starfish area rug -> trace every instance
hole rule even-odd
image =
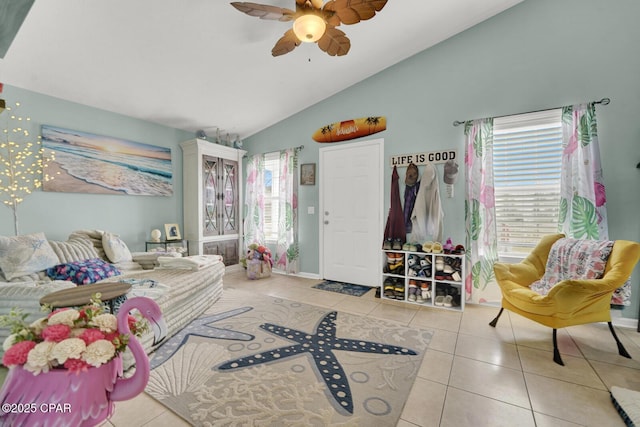
[[[228,289],[208,311],[170,339],[152,354],[150,379],[146,389],[147,393],[195,426],[395,426],[399,419],[433,332],[404,326],[398,323],[333,310],[283,299],[257,295],[244,290]]]

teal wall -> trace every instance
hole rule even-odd
[[[640,45],[640,2],[633,0],[526,0],[518,5],[460,34],[379,73],[245,140],[245,148],[252,154],[305,144],[300,154],[300,163],[317,163],[320,144],[311,141],[314,130],[328,123],[359,117],[383,115],[388,119],[388,130],[374,136],[385,138],[385,156],[443,149],[455,149],[463,156],[463,128],[451,126],[453,121],[518,113],[610,98],[611,105],[597,107],[601,152],[607,192],[610,238],[640,241],[640,170],[635,167],[640,159],[640,57],[637,53]],[[299,205],[301,272],[319,273],[318,186],[300,186]],[[443,198],[445,217],[444,235],[453,237],[455,242],[464,242],[464,186],[462,173],[456,185],[454,199]],[[640,270],[639,266],[633,274],[634,304],[623,311],[625,317],[636,317],[638,312]],[[388,200],[391,166],[385,169],[385,196]],[[307,215],[307,206],[316,206],[316,215]]]
[[[194,137],[193,134],[114,113],[89,107],[6,85],[1,96],[10,105],[20,101],[20,115],[31,117],[32,135],[38,135],[41,124],[46,124],[103,135],[118,137],[138,142],[172,148],[173,184],[174,195],[167,197],[44,192],[37,191],[26,197],[23,203],[18,206],[20,235],[43,230],[49,239],[65,240],[72,231],[79,229],[101,229],[120,234],[132,250],[144,250],[144,242],[149,239],[150,229],[159,228],[164,232],[164,223],[179,223],[182,227],[182,153],[178,143]],[[14,230],[12,210],[6,207],[0,207],[0,235],[13,236]],[[5,118],[0,116],[0,127],[4,128]]]

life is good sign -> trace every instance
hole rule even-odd
[[[396,166],[400,167],[407,166],[412,163],[416,165],[423,165],[430,163],[438,164],[447,162],[449,160],[457,160],[457,150],[444,150],[442,151],[427,152],[421,153],[408,154],[393,156],[390,158],[391,166]]]

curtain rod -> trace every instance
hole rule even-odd
[[[292,148],[297,152],[302,150],[306,147],[303,145],[302,145]],[[249,156],[249,154],[247,153],[243,155],[243,158],[245,158]],[[265,153],[258,153],[261,154],[267,154]],[[281,151],[283,150],[278,150],[278,152]],[[274,150],[273,152],[275,152]],[[269,153],[268,151],[267,153]]]
[[[526,112],[524,113],[519,113],[500,116],[493,117],[496,118],[505,117],[513,115],[521,114],[525,114],[539,112],[546,111],[554,109],[555,108],[547,108],[549,109],[544,109]],[[605,97],[600,100],[601,101],[597,101],[591,102],[594,104],[598,104],[607,105],[611,102],[610,98]],[[472,120],[461,121],[457,121],[457,120],[453,122],[453,126],[456,127],[465,123]]]

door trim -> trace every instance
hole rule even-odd
[[[377,232],[381,251],[384,232],[384,217],[383,213],[384,205],[384,160],[385,156],[384,147],[384,138],[375,139],[336,145],[329,145],[319,148],[319,174],[318,172],[319,194],[318,227],[319,233],[319,272],[320,278],[324,279],[325,275],[324,266],[324,231],[323,233],[324,209],[325,175],[323,172],[323,154],[328,151],[335,151],[356,148],[378,146],[380,154],[378,167],[381,172],[379,180],[377,184],[379,191],[378,223]],[[381,283],[382,274],[379,274],[379,282],[375,284],[380,287]]]

